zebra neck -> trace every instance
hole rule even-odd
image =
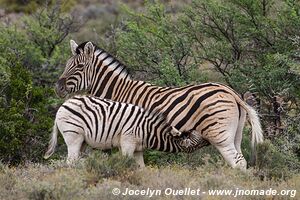
[[[150,103],[151,99],[155,99],[162,87],[157,86],[141,81],[136,81],[131,79],[126,69],[126,66],[122,64],[116,59],[105,51],[99,49],[95,53],[95,58],[93,62],[93,66],[95,66],[91,68],[91,85],[88,89],[88,93],[98,97],[110,99],[116,101],[135,104],[140,106],[147,109],[147,102]]]
[[[130,79],[125,79],[127,80],[120,80],[113,90],[113,94],[111,97],[111,99],[116,101],[134,104],[135,105],[137,105],[146,109],[151,105],[151,102],[155,100],[160,94],[161,87],[147,83],[148,82],[134,80]]]
[[[110,68],[107,66],[98,66],[93,70],[95,70],[93,74],[95,74],[92,79],[91,82],[92,84],[89,90],[89,94],[91,94],[98,97],[110,99],[115,100],[115,99],[117,95],[116,91],[119,87],[120,89],[124,88],[124,85],[128,85],[128,83],[132,82],[132,81],[128,73],[123,72],[123,68],[125,71],[125,68],[119,67],[121,68],[113,69],[115,68]]]

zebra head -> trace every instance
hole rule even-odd
[[[71,51],[73,55],[68,61],[65,68],[63,73],[59,79],[56,83],[55,90],[59,97],[64,97],[68,94],[77,93],[75,92],[89,90],[91,83],[90,73],[92,62],[94,56],[95,46],[92,42],[85,42],[78,46],[74,40],[70,40]]]
[[[176,139],[177,141],[182,150],[186,152],[192,152],[201,147],[208,145],[208,142],[202,138],[200,134],[195,130],[191,130],[182,132],[176,129],[175,127],[171,126],[171,128],[170,135]]]

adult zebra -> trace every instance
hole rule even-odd
[[[114,147],[119,147],[123,155],[134,156],[138,164],[143,167],[144,166],[143,151],[146,148],[169,152],[177,152],[181,151],[188,152],[194,151],[200,143],[200,135],[193,131],[189,133],[183,133],[172,127],[160,113],[155,111],[150,112],[138,106],[109,100],[102,99],[98,97],[88,96],[76,96],[69,99],[58,109],[49,146],[44,158],[49,158],[54,152],[57,141],[58,129],[63,136],[68,148],[68,157],[67,161],[71,162],[78,159],[82,144],[85,142],[94,148],[105,150]]]
[[[100,97],[110,99],[117,101],[135,104],[149,110],[157,110],[164,114],[169,122],[180,131],[196,130],[201,136],[211,144],[216,147],[228,163],[233,167],[237,167],[242,169],[246,168],[247,163],[242,154],[241,149],[242,132],[246,118],[246,113],[248,113],[252,129],[252,148],[254,151],[254,144],[263,141],[263,137],[259,119],[255,110],[244,102],[237,93],[230,88],[224,85],[216,83],[208,83],[197,85],[190,85],[183,87],[175,88],[155,86],[145,82],[132,80],[126,70],[126,67],[108,53],[98,47],[91,42],[84,42],[78,46],[72,39],[70,43],[73,56],[68,60],[64,71],[56,84],[56,92],[61,98],[68,94],[86,90],[90,94]]]

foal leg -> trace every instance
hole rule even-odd
[[[139,166],[140,167],[145,167],[143,156],[143,152],[141,151],[136,151],[137,145],[136,146],[136,141],[133,135],[129,132],[128,134],[124,134],[121,136],[120,143],[121,150],[123,155],[126,155],[130,157],[134,157],[134,158]]]
[[[144,168],[145,167],[143,155],[143,151],[137,151],[139,152],[134,152],[134,157],[136,161],[136,163],[137,163],[139,167]]]
[[[68,164],[72,164],[73,162],[74,161],[78,159],[80,154],[80,149],[84,140],[84,136],[82,134],[78,134],[69,132],[63,132],[63,134],[62,134],[68,149],[68,153],[67,162]]]
[[[134,140],[133,136],[129,133],[127,134],[125,134],[121,135],[120,142],[120,146],[122,154],[122,155],[126,156],[133,157],[133,155],[135,151],[136,146]]]

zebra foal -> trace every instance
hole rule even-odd
[[[146,148],[162,151],[171,152],[180,152],[178,151],[190,152],[196,149],[199,144],[199,134],[193,132],[187,133],[182,133],[170,125],[162,115],[156,112],[150,112],[140,107],[129,104],[112,101],[90,96],[75,96],[69,99],[58,109],[48,149],[44,157],[46,159],[50,157],[54,152],[57,141],[58,130],[62,134],[68,149],[68,156],[67,160],[69,163],[79,158],[81,146],[85,142],[92,147],[104,150],[119,146],[123,155],[134,156],[138,164],[142,167],[144,166],[143,151]]]

